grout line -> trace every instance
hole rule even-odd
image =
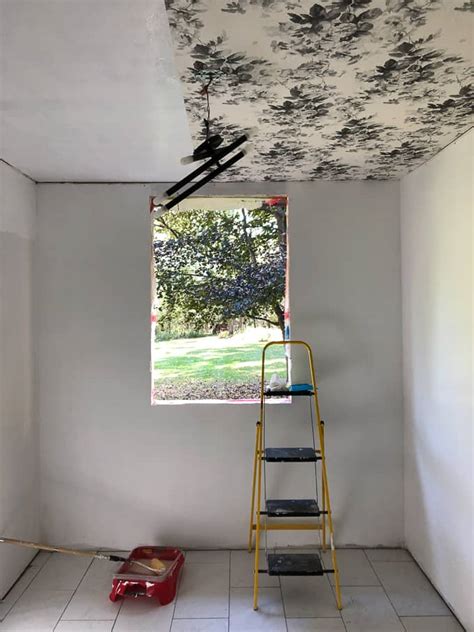
[[[173,619],[176,621],[185,621],[190,620],[194,621],[195,620],[199,621],[202,620],[206,621],[207,620],[212,620],[223,621],[227,620],[227,617],[212,617],[208,616],[196,617],[185,616],[187,617],[180,617]]]
[[[123,606],[124,606],[125,600],[126,599],[121,599],[120,602],[119,607],[117,612],[111,628],[111,632],[113,632],[114,629]]]
[[[332,585],[330,580],[328,576],[324,574],[324,576],[330,587],[331,591],[333,595],[334,602],[336,603],[336,609],[337,607],[337,602],[335,590],[335,586]],[[344,628],[347,632],[347,629],[345,621],[342,615],[342,612],[344,608],[344,606],[342,603],[342,608],[341,610],[337,610],[339,619],[342,621]],[[342,589],[343,587],[340,583],[341,593],[341,603],[342,601]],[[336,549],[336,553],[337,555],[337,551]],[[334,618],[336,617],[332,617],[330,618]]]
[[[326,574],[324,574],[324,578],[325,577],[330,587],[337,608],[336,587],[331,584],[330,577]],[[324,552],[320,548],[319,555],[323,566],[326,570],[327,567],[325,562],[323,553],[330,555],[332,551],[327,548]],[[342,604],[342,609],[338,611],[338,618],[342,621],[344,628],[347,632],[347,629],[342,613],[344,607]],[[341,590],[341,603],[342,601],[342,590],[344,587],[340,581],[339,585]],[[337,556],[337,546],[336,548],[336,558]],[[332,559],[331,564],[332,566]]]
[[[421,615],[416,615],[411,614],[407,615],[400,615],[401,617],[406,618],[431,618],[435,619],[444,618],[452,618],[456,619],[457,618],[453,615],[449,614],[450,615],[435,615],[431,614]]]
[[[120,602],[119,607],[117,611],[116,615],[111,628],[111,632],[113,632],[113,631],[118,620],[118,618],[120,614],[125,602],[125,598],[124,598],[120,600]],[[120,553],[127,553],[127,551],[119,550]],[[114,551],[110,551],[111,553]]]
[[[228,615],[227,619],[228,623],[227,630],[228,628],[228,632],[230,631],[230,613],[231,591],[231,573],[232,557],[232,553],[233,552],[229,551],[229,573],[228,594]]]
[[[25,568],[23,572],[5,595],[4,599],[0,600],[0,605],[5,600],[9,593],[13,590],[15,586],[22,578],[29,568],[37,569],[36,573],[33,576],[30,581],[25,587],[23,591],[18,596],[11,605],[6,612],[5,616],[0,618],[0,622],[3,622],[10,613],[15,606],[31,585],[37,576],[40,572],[44,565],[40,567],[33,567],[29,566]]]
[[[176,590],[176,593],[173,605],[173,611],[170,622],[169,631],[167,632],[171,632],[175,618],[175,613],[178,599],[179,595],[179,591],[181,587],[181,582],[185,567],[185,563],[184,561],[179,574]],[[186,561],[186,555],[184,552],[185,558],[185,562]]]
[[[39,550],[31,561],[29,565],[29,567],[37,568],[42,569],[46,564],[49,560],[52,554],[50,552],[42,551],[44,550]],[[47,559],[40,565],[35,564],[35,560],[37,560],[42,553],[47,553]]]
[[[402,550],[408,552],[412,558],[408,560],[398,560],[402,562],[415,561],[409,550],[405,547],[401,546],[374,546],[374,547],[358,545],[338,545],[336,550],[344,550],[363,551],[367,550],[384,551]],[[181,549],[184,553],[189,552],[212,552],[249,551],[245,545],[241,547],[236,547],[224,548],[220,547],[198,548],[189,547]],[[313,545],[268,546],[269,550],[285,550],[290,551],[294,549],[298,549],[315,550],[320,551],[321,547],[317,543]],[[108,548],[97,548],[99,552],[110,553],[117,552],[126,553],[130,552],[130,549],[122,549],[116,548],[114,549]],[[328,547],[326,552],[331,553]]]
[[[382,581],[378,575],[371,561],[368,556],[364,549],[364,554],[368,562],[379,582],[387,598],[393,609],[403,628],[406,629],[401,620],[401,616],[398,612],[388,594]]]
[[[457,617],[439,591],[438,591],[424,571],[420,566],[413,556],[411,560],[405,560],[404,563],[414,564],[417,569],[420,570],[423,575],[433,590],[448,609],[451,615],[456,621],[462,627]],[[388,594],[373,565],[366,553],[366,556],[375,574],[379,580],[391,604],[400,620],[402,616],[413,616],[411,615],[400,615],[396,609],[393,605]],[[399,561],[395,562],[390,561],[386,562],[381,561],[375,561],[375,563],[387,563],[391,564],[402,563]],[[450,616],[448,615],[412,615],[421,617],[428,616]]]
[[[451,614],[455,619],[461,627],[463,627],[460,622],[457,616],[453,610],[450,605],[440,592],[422,567],[415,558],[410,551],[409,552],[412,558],[411,563],[412,561],[421,572],[427,581],[442,601],[446,606]],[[442,616],[448,616],[446,615],[439,615]],[[423,616],[422,614],[418,616]]]
[[[282,605],[283,613],[285,624],[286,631],[288,632],[288,620],[287,618],[285,604],[283,596],[283,591],[281,581],[281,576],[278,576],[278,580]]]
[[[53,632],[61,621],[63,616],[65,612],[75,595],[79,587],[83,581],[85,577],[93,562],[93,559],[91,559],[80,580],[72,594],[70,598],[63,609],[60,615],[53,628]],[[52,554],[48,561],[52,560],[53,559],[53,555]]]
[[[313,616],[292,616],[287,618],[291,620],[297,619],[300,620],[300,619],[305,620],[323,619],[332,620],[340,620],[342,616],[338,615],[334,615],[332,616],[326,615],[324,616],[320,615],[317,615]]]
[[[17,578],[5,594],[3,598],[1,599],[0,600],[0,605],[4,605],[2,604],[7,601],[9,596],[16,586],[27,572],[30,568],[33,569],[37,569],[36,573],[30,582],[31,583],[38,573],[41,569],[41,567],[32,567],[31,565],[27,565]]]
[[[340,587],[343,588],[380,588],[382,584],[367,584],[369,585],[363,584],[346,584],[340,583]],[[331,583],[330,581],[331,587],[334,587]]]
[[[439,619],[441,618],[454,619],[460,627],[463,632],[467,632],[463,625],[458,620],[455,615],[403,615],[404,618],[421,618],[425,619],[428,618]],[[403,627],[406,632],[407,630],[400,615],[400,620]]]

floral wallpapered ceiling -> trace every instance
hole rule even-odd
[[[472,111],[472,40],[474,3],[461,0],[321,0],[317,3],[303,0],[165,0],[176,51],[177,65],[184,85],[185,101],[195,142],[202,140],[207,106],[201,90],[210,80],[211,131],[222,132],[227,140],[242,130],[254,128],[252,152],[224,176],[227,180],[391,179],[400,177],[425,161],[470,127]]]

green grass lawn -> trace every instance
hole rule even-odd
[[[191,380],[208,381],[231,381],[240,382],[250,379],[260,379],[261,356],[264,343],[246,343],[232,338],[219,338],[215,336],[207,336],[202,338],[170,340],[157,343],[155,357],[155,380],[172,380],[177,383]],[[269,349],[266,356],[267,380],[274,372],[286,379],[286,364],[283,346],[276,346]]]

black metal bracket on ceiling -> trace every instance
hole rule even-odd
[[[181,160],[182,164],[187,164],[191,162],[200,161],[207,158],[209,159],[166,191],[163,200],[154,206],[164,211],[170,210],[205,184],[210,181],[243,158],[247,153],[243,150],[238,151],[222,163],[222,159],[245,143],[249,138],[248,134],[243,134],[228,145],[224,147],[220,146],[222,142],[222,137],[218,135],[211,136],[198,146],[194,151],[192,155]],[[195,178],[206,172],[209,172],[193,183]],[[180,190],[188,184],[191,184],[186,189]]]

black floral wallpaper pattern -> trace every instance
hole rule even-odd
[[[321,0],[317,3],[305,0],[165,0],[176,51],[176,60],[184,86],[185,100],[195,144],[203,137],[207,105],[201,89],[210,81],[211,129],[229,137],[241,130],[253,129],[252,152],[224,177],[229,180],[396,179],[423,163],[471,126],[473,102],[472,73],[472,40],[474,3],[461,0]]]

